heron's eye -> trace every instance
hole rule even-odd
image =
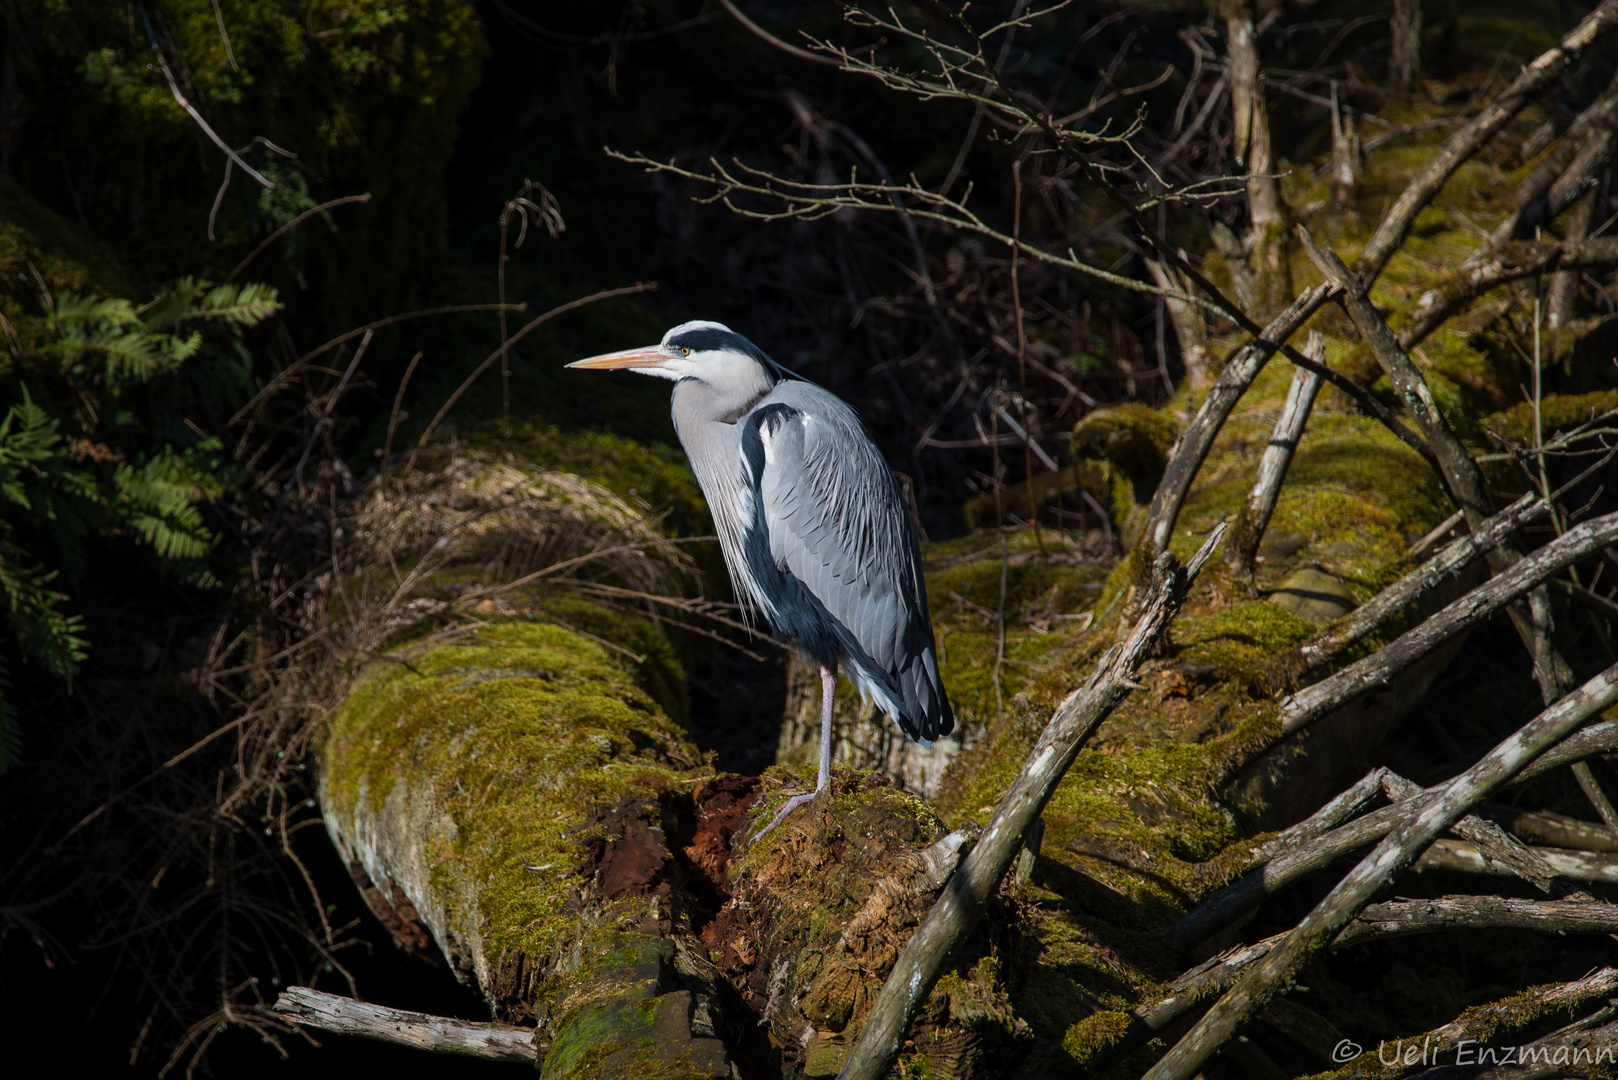
[[[683,356],[690,356],[690,349],[685,347],[681,347],[680,351]]]

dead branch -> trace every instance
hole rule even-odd
[[[1328,945],[1380,890],[1385,887],[1443,832],[1533,759],[1576,730],[1585,721],[1618,700],[1618,665],[1612,666],[1540,713],[1450,784],[1415,819],[1384,839],[1287,937],[1241,977],[1237,984],[1146,1074],[1149,1080],[1184,1080],[1274,995],[1288,987],[1309,958]]]
[[[1251,576],[1259,546],[1276,505],[1289,465],[1302,434],[1321,380],[1318,375],[1300,367],[1295,373],[1281,414],[1260,461],[1257,478],[1237,518],[1225,555],[1226,561],[1242,573]],[[1317,332],[1311,332],[1304,353],[1317,364],[1324,360],[1324,338]]]
[[[1604,831],[1591,828],[1587,831],[1603,835],[1593,836],[1585,841],[1571,844],[1561,843],[1557,846],[1571,846],[1601,850],[1618,850],[1618,813],[1586,761],[1579,761],[1572,766],[1572,771],[1581,790],[1601,818],[1604,825]],[[1561,822],[1552,822],[1551,827],[1558,830]]]
[[[1155,563],[1151,593],[1142,614],[1122,643],[1103,658],[1086,684],[1070,694],[1057,709],[969,855],[963,861],[905,947],[878,996],[859,1039],[839,1074],[840,1080],[875,1080],[884,1075],[899,1051],[915,1011],[928,996],[956,946],[974,928],[1022,845],[1025,837],[1091,732],[1126,697],[1141,659],[1163,636],[1198,573],[1217,547],[1225,530],[1218,526],[1186,567],[1181,569],[1171,553],[1162,553]]]
[[[1394,253],[1399,249],[1418,213],[1441,189],[1456,169],[1491,139],[1538,94],[1559,78],[1596,40],[1618,27],[1618,0],[1605,0],[1556,45],[1526,66],[1505,91],[1468,124],[1452,136],[1420,176],[1399,196],[1362,252],[1356,268],[1367,284],[1374,282]]]
[[[1618,540],[1618,512],[1586,521],[1427,619],[1383,649],[1284,700],[1279,718],[1285,734],[1296,732],[1327,711],[1353,699],[1375,687],[1446,640],[1496,612],[1568,565]]]
[[[1407,1042],[1412,1044],[1426,1039],[1430,1045],[1453,1047],[1467,1039],[1478,1042],[1496,1039],[1504,1032],[1520,1030],[1542,1018],[1567,1011],[1591,999],[1610,995],[1618,984],[1618,969],[1602,968],[1572,982],[1535,986],[1504,999],[1466,1010],[1453,1021]],[[1553,1065],[1552,1071],[1518,1072],[1515,1065],[1474,1075],[1496,1080],[1509,1076],[1514,1080],[1528,1080],[1532,1077],[1561,1076],[1569,1075],[1565,1070]],[[1361,1058],[1364,1068],[1349,1067],[1341,1074],[1344,1078],[1366,1076],[1386,1077],[1389,1073],[1372,1054]],[[1596,1022],[1603,1022],[1611,1011],[1604,1008],[1593,1015]],[[1434,1080],[1434,1069],[1416,1075]],[[1572,1027],[1583,1027],[1585,1022],[1581,1020]],[[1444,1069],[1452,1076],[1454,1069]],[[1565,1028],[1556,1035],[1565,1035]]]
[[[1478,297],[1503,284],[1544,274],[1589,268],[1606,268],[1618,262],[1618,239],[1612,238],[1553,240],[1514,241],[1498,247],[1490,247],[1486,256],[1469,262],[1450,278],[1422,295],[1412,316],[1412,326],[1397,336],[1398,344],[1407,351],[1423,341]]]
[[[1269,861],[1288,851],[1303,847],[1353,818],[1369,802],[1386,789],[1387,782],[1393,774],[1385,767],[1377,767],[1369,772],[1352,786],[1328,802],[1308,818],[1284,830],[1253,849],[1252,856],[1253,861]]]
[[[1206,323],[1199,311],[1176,297],[1169,297],[1166,290],[1164,299],[1179,345],[1188,387],[1199,392],[1207,386],[1212,362],[1212,348]],[[1190,283],[1182,279],[1177,269],[1156,260],[1145,260],[1146,268],[1154,281],[1161,289],[1187,293],[1192,291]]]
[[[1401,91],[1410,91],[1420,67],[1420,53],[1422,18],[1420,0],[1395,0],[1391,31],[1390,58],[1390,79],[1395,88]]]
[[[1618,123],[1618,74],[1594,102],[1579,113],[1545,159],[1522,181],[1513,197],[1515,208],[1498,223],[1485,245],[1468,260],[1468,265],[1511,241],[1532,236],[1537,226],[1553,219],[1563,211],[1585,186],[1611,152],[1614,125]]]
[[[1515,873],[1484,851],[1475,843],[1464,840],[1439,839],[1423,852],[1412,868],[1418,872],[1433,870],[1458,871],[1494,875],[1507,875]],[[1618,882],[1618,858],[1610,854],[1547,847],[1534,849],[1556,874],[1575,880],[1610,884]]]
[[[1587,901],[1544,901],[1490,896],[1454,896],[1428,900],[1406,900],[1369,905],[1333,942],[1334,950],[1369,941],[1456,929],[1519,929],[1550,933],[1618,933],[1618,905]]]
[[[1401,900],[1370,905],[1333,940],[1329,949],[1336,951],[1369,942],[1465,929],[1520,929],[1539,933],[1618,934],[1618,905],[1596,902],[1511,899],[1494,896],[1456,896],[1425,900]],[[1288,936],[1284,931],[1248,945],[1232,947],[1188,971],[1166,987],[1161,997],[1130,1010],[1127,1029],[1107,1051],[1107,1061],[1114,1061],[1138,1049],[1213,994],[1225,992],[1248,969]]]
[[[1230,923],[1247,910],[1342,857],[1379,840],[1407,824],[1445,789],[1441,784],[1424,790],[1384,768],[1375,770],[1307,821],[1254,848],[1254,858],[1265,861],[1232,883],[1212,893],[1168,928],[1165,937],[1177,947],[1189,948]],[[1547,868],[1505,841],[1499,832],[1483,829],[1481,819],[1463,819],[1456,829],[1474,836],[1502,866],[1515,867],[1520,875],[1542,887],[1548,879]],[[1374,792],[1368,790],[1373,780],[1395,800],[1392,804],[1327,830],[1320,829],[1324,822],[1346,818],[1349,806],[1362,806]]]
[[[1362,639],[1406,607],[1464,568],[1515,531],[1544,515],[1549,505],[1535,492],[1526,495],[1482,523],[1478,529],[1447,544],[1430,559],[1298,647],[1292,655],[1280,658],[1276,663],[1278,670],[1318,670],[1344,649]]]
[[[1308,254],[1327,279],[1341,290],[1341,303],[1394,386],[1395,392],[1415,419],[1418,427],[1440,462],[1445,484],[1475,530],[1491,512],[1482,472],[1441,415],[1423,377],[1369,299],[1366,285],[1333,253],[1317,244],[1301,224],[1296,231]]]
[[[1249,216],[1249,229],[1243,247],[1263,300],[1260,311],[1291,292],[1287,261],[1283,258],[1283,208],[1271,145],[1270,128],[1251,0],[1223,0],[1232,109],[1234,152],[1237,164],[1246,168],[1246,188]]]
[[[474,1022],[396,1009],[359,1001],[305,987],[289,987],[278,996],[272,1011],[299,1026],[382,1041],[426,1051],[491,1060],[533,1064],[539,1057],[533,1043],[533,1029],[500,1023]]]

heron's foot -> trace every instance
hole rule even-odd
[[[817,790],[794,796],[787,799],[770,823],[751,839],[755,843],[771,831],[785,819],[793,810],[812,801],[821,792]]]

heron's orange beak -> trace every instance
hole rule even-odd
[[[659,344],[599,355],[567,364],[567,368],[592,369],[637,369],[660,368],[667,362],[678,357],[674,351]]]

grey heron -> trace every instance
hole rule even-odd
[[[953,730],[954,718],[940,676],[917,538],[904,494],[852,408],[834,394],[778,365],[751,341],[718,322],[691,321],[672,328],[659,344],[578,360],[571,368],[624,369],[671,380],[673,423],[710,508],[737,600],[820,667],[822,698],[818,783],[814,792],[791,797],[758,837],[770,831],[791,811],[829,788],[833,706],[838,668],[910,737],[926,743]]]

